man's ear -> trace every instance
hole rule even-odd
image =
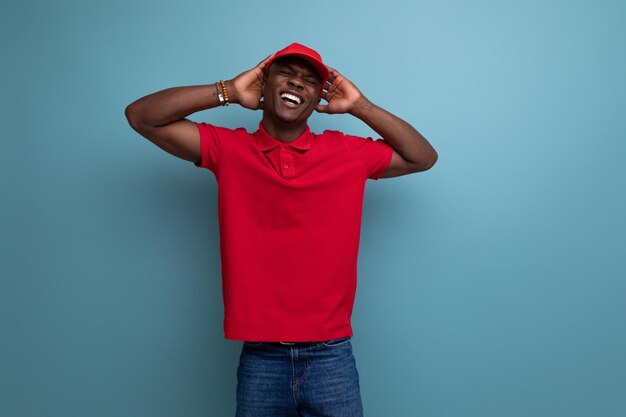
[[[262,95],[262,97],[265,93],[265,88],[267,84],[267,80],[268,78],[267,73],[264,73],[263,76],[263,83],[261,87]]]
[[[322,98],[322,96],[324,92],[324,88],[323,87],[321,88],[320,89],[318,97],[318,103]]]

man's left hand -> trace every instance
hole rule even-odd
[[[360,100],[365,100],[365,98],[358,88],[350,81],[333,68],[329,68],[330,72],[329,80],[323,88],[321,97],[329,103],[325,105],[320,104],[315,107],[317,112],[331,114],[350,113]]]

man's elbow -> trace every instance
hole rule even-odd
[[[142,125],[140,115],[133,103],[130,103],[125,109],[125,116],[129,124],[135,131],[139,132]]]
[[[437,152],[433,150],[429,155],[425,157],[420,161],[418,163],[412,164],[412,172],[414,173],[426,171],[432,168],[438,160],[438,156]]]
[[[135,116],[133,109],[133,105],[132,103],[125,107],[125,116],[129,124],[130,124],[132,127]]]

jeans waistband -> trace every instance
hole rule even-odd
[[[278,342],[266,342],[246,341],[245,343],[249,345],[260,345],[273,346],[285,348],[290,347],[297,347],[295,348],[303,347],[307,347],[314,346],[322,344],[327,345],[336,343],[340,344],[352,338],[350,336],[344,337],[323,341],[299,342],[286,342],[282,341]]]
[[[268,342],[269,344],[290,347],[288,346],[299,347],[305,347],[317,344],[320,342]]]

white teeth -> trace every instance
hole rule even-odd
[[[298,97],[292,94],[287,93],[283,93],[279,96],[282,98],[285,98],[293,101],[299,104],[301,103],[301,99]]]

